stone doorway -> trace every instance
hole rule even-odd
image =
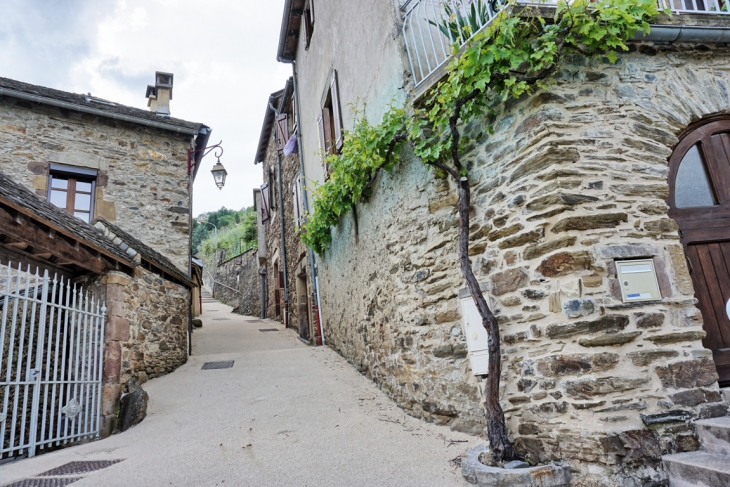
[[[703,340],[703,345],[712,351],[721,386],[730,386],[730,118],[708,120],[690,127],[684,133],[669,160],[669,215],[678,223],[680,238],[685,250],[699,308],[702,312],[706,336]]]

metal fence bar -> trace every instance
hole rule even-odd
[[[31,373],[34,380],[29,441],[29,456],[34,456],[36,452],[36,445],[38,441],[38,416],[41,388],[40,383],[42,367],[46,322],[49,277],[47,269],[43,273],[41,292],[42,303],[40,306],[38,324],[38,337],[36,341],[37,348],[35,352],[35,366]],[[35,317],[31,320],[31,324],[35,324]],[[37,285],[34,291],[34,296],[37,289]],[[36,271],[36,279],[38,276],[38,271]],[[31,338],[34,334],[35,333],[31,333]]]

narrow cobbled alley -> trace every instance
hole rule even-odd
[[[373,384],[330,348],[310,348],[277,322],[232,314],[230,307],[216,302],[204,303],[203,327],[194,332],[194,351],[187,364],[170,374],[143,384],[150,397],[147,419],[129,431],[105,439],[0,466],[0,485],[47,486],[163,486],[464,486],[456,460],[460,454],[479,443],[479,439],[409,417]],[[74,462],[119,462],[88,473],[73,473],[88,465],[75,464],[47,475],[42,474]],[[233,361],[232,368],[201,370],[205,363]]]

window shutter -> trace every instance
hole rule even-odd
[[[269,192],[268,183],[264,183],[261,187],[261,219],[262,223],[266,223],[270,218],[270,210],[269,201],[270,197]]]
[[[280,289],[284,289],[285,285],[284,284],[284,273],[283,271],[279,271],[278,276],[278,288]]]
[[[283,153],[286,144],[289,138],[288,127],[288,119],[287,114],[279,114],[276,119],[276,125],[277,147],[279,154]]]
[[[339,92],[337,71],[334,69],[330,85],[332,104],[334,134],[333,138],[335,142],[335,149],[338,154],[341,151],[343,143],[343,123],[342,119],[340,97]]]

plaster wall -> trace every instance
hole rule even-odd
[[[190,248],[190,187],[187,172],[187,149],[192,147],[193,138],[156,129],[8,98],[0,96],[0,169],[44,197],[47,196],[49,163],[57,163],[98,170],[95,200],[95,216],[109,220],[172,260],[175,265],[187,274]]]
[[[317,1],[315,26],[309,49],[305,50],[306,37],[302,27],[296,56],[298,75],[302,142],[308,198],[312,201],[311,190],[314,184],[323,180],[323,170],[317,119],[321,114],[332,68],[338,71],[342,117],[345,130],[350,130],[354,125],[358,111],[363,112],[368,119],[376,122],[380,120],[389,103],[403,104],[406,96],[407,62],[400,32],[401,26],[399,6],[397,0],[371,0],[367,2],[354,2],[343,0]]]
[[[660,454],[694,450],[699,446],[690,419],[726,415],[727,407],[720,396],[711,352],[702,346],[702,321],[675,222],[667,217],[667,160],[680,132],[693,122],[712,114],[730,113],[730,50],[722,47],[637,44],[614,65],[576,55],[569,60],[551,90],[504,104],[493,119],[476,121],[463,129],[473,141],[464,158],[470,172],[473,205],[470,250],[473,266],[500,321],[503,354],[502,399],[510,432],[519,450],[535,460],[565,460],[575,468],[579,485],[635,485],[625,482],[664,482]],[[403,160],[393,173],[379,175],[371,201],[358,206],[359,236],[355,239],[352,215],[346,215],[334,230],[332,248],[319,263],[324,322],[328,343],[375,381],[411,414],[477,434],[484,426],[481,390],[468,365],[458,292],[464,286],[457,262],[456,193],[451,182],[437,179],[405,150]],[[614,260],[639,257],[654,259],[663,298],[658,302],[622,304]]]

